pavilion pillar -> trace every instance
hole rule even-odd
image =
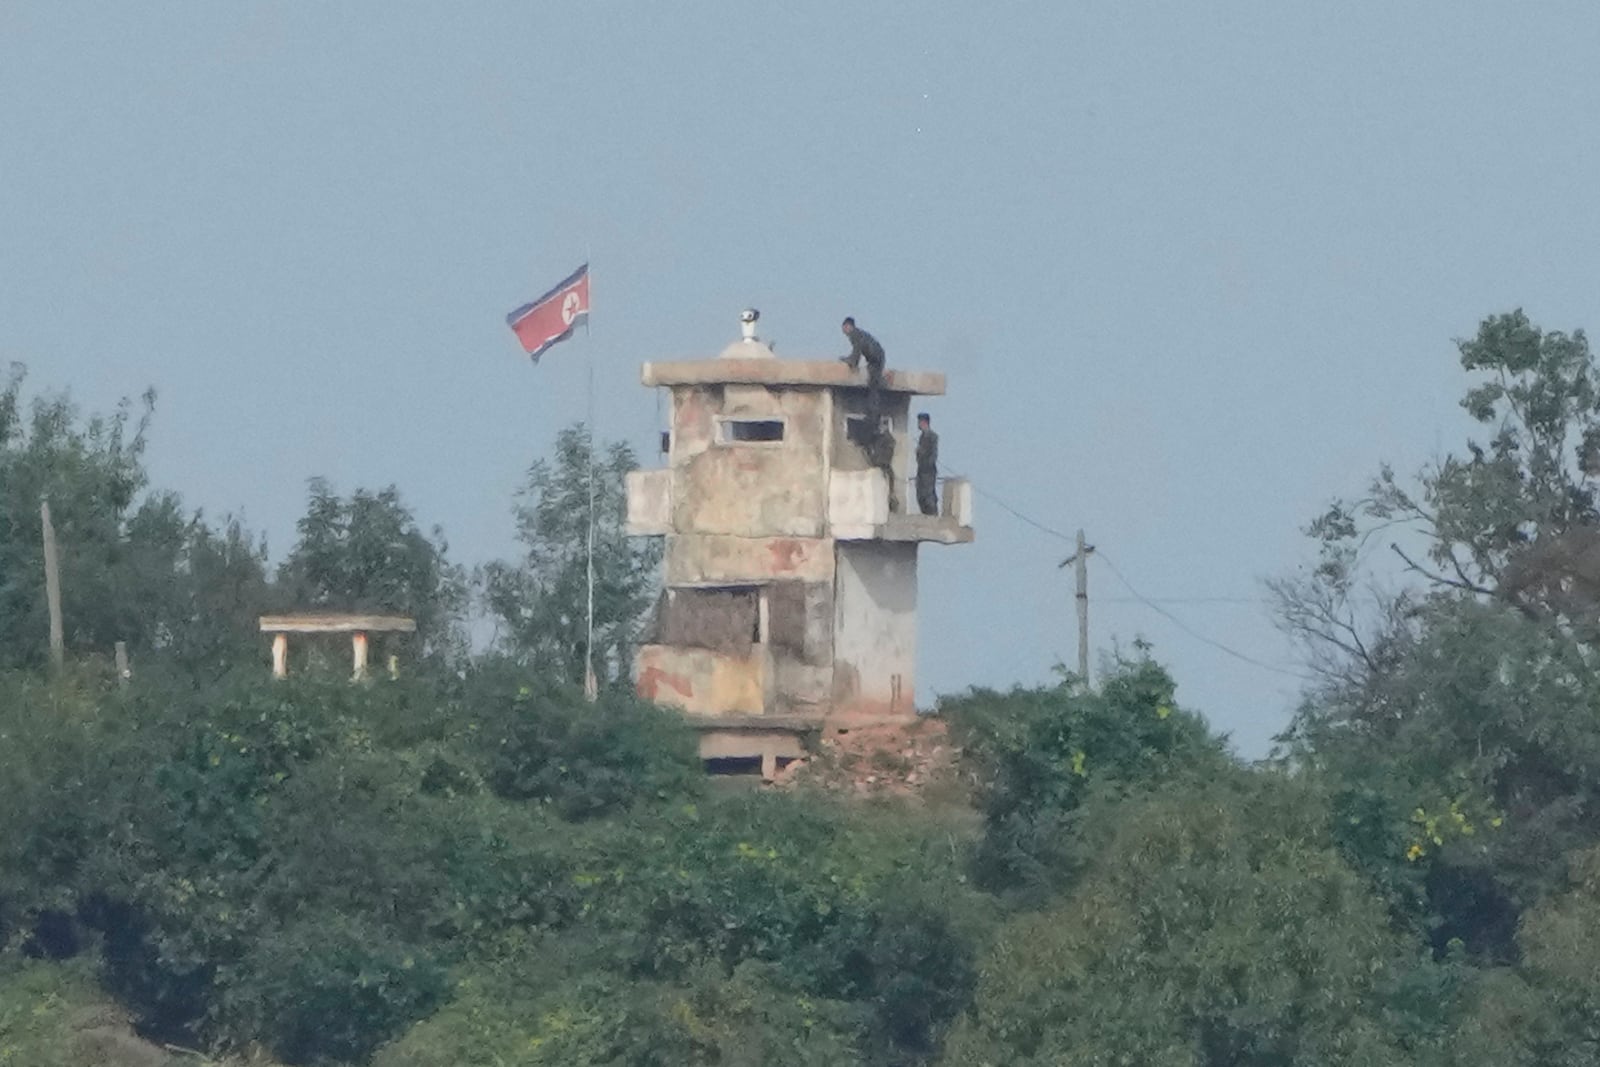
[[[274,635],[272,645],[272,677],[281,679],[287,677],[287,660],[288,638],[287,634],[281,632]]]
[[[365,680],[368,675],[368,634],[363,631],[355,631],[352,636],[353,674],[353,680]]]

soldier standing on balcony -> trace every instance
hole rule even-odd
[[[919,508],[923,515],[936,515],[938,510],[936,489],[937,477],[938,434],[931,430],[931,419],[927,413],[918,413],[917,420],[919,435],[916,453],[917,464],[916,475],[916,491]]]

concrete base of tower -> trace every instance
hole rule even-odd
[[[819,716],[709,716],[687,715],[685,720],[698,732],[700,757],[710,766],[719,764],[757,769],[765,780],[772,780],[781,766],[792,760],[805,758],[809,753],[812,739],[821,732],[823,724]]]

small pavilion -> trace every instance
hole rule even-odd
[[[368,678],[368,634],[375,632],[413,633],[416,629],[415,619],[409,617],[392,615],[336,613],[297,613],[262,616],[259,621],[261,632],[273,634],[272,651],[272,674],[275,679],[288,676],[288,639],[290,634],[350,633],[352,642],[353,681]],[[389,672],[392,678],[398,674],[398,656],[390,655],[388,663]]]

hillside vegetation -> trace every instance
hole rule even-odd
[[[1600,701],[1594,621],[1600,611],[1600,550],[1592,471],[1600,471],[1600,392],[1584,335],[1541,332],[1516,313],[1490,318],[1460,350],[1473,383],[1463,404],[1488,435],[1408,479],[1384,468],[1360,498],[1337,501],[1311,524],[1316,567],[1275,584],[1282,616],[1318,675],[1272,761],[1248,766],[1235,759],[1143,644],[1108,666],[1093,690],[1067,674],[1048,686],[955,694],[937,709],[960,757],[936,804],[805,787],[728,789],[705,779],[680,719],[631,697],[623,668],[650,593],[654,554],[621,534],[619,479],[632,457],[611,451],[599,561],[605,680],[598,702],[585,701],[569,506],[584,431],[567,431],[552,462],[535,467],[517,514],[526,556],[470,574],[451,562],[441,533],[423,534],[393,489],[344,495],[314,482],[299,539],[276,570],[239,523],[215,526],[144,484],[141,427],[130,414],[86,421],[61,397],[23,404],[17,379],[0,402],[0,1065],[205,1063],[462,1067],[818,1064],[1563,1067],[1600,1062]],[[286,605],[405,610],[429,622],[405,644],[401,677],[351,685],[339,656],[307,649],[287,682],[266,679],[253,614]],[[69,599],[69,667],[48,671],[31,523],[47,490],[61,535]],[[507,623],[493,649],[473,652],[460,635],[473,598]],[[112,639],[135,649],[135,678],[121,685],[106,662]],[[1374,593],[1373,574],[1386,566],[1397,592]]]

